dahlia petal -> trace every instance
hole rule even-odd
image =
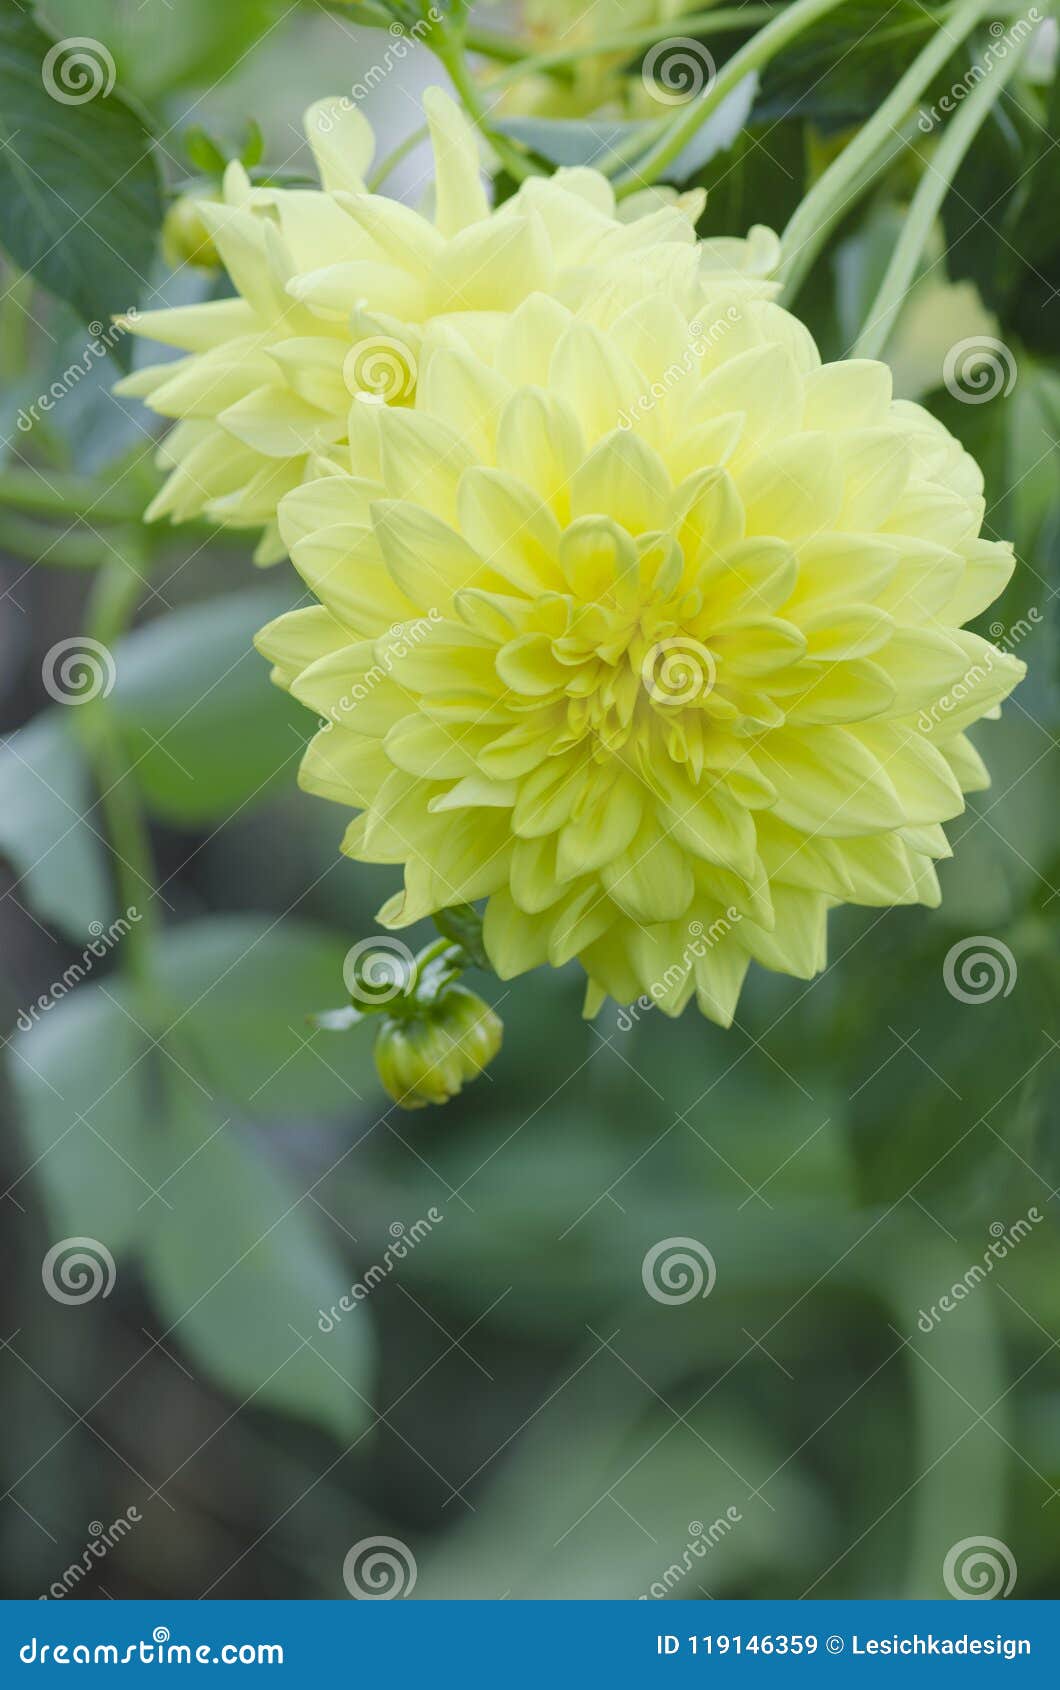
[[[371,126],[354,103],[347,98],[329,97],[313,103],[304,114],[303,126],[325,187],[332,190],[362,191],[365,174],[371,166],[375,148],[374,135]]]
[[[435,220],[438,230],[448,238],[487,217],[489,208],[482,176],[476,133],[454,102],[439,88],[428,88],[424,95],[423,103],[431,134],[435,166]]]

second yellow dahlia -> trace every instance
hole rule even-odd
[[[229,526],[264,530],[256,559],[264,564],[284,556],[275,518],[282,495],[335,462],[347,463],[362,400],[406,407],[415,399],[424,336],[432,326],[449,327],[478,348],[491,343],[519,302],[540,291],[573,308],[607,290],[635,296],[665,288],[693,308],[715,280],[767,295],[779,247],[771,230],[755,228],[748,240],[695,241],[694,225],[705,196],[649,190],[617,206],[613,187],[599,171],[579,168],[533,178],[496,210],[488,201],[476,133],[449,98],[436,88],[423,101],[435,148],[433,207],[421,213],[365,187],[375,141],[368,121],[350,98],[323,99],[306,112],[305,128],[321,178],[321,189],[255,187],[239,163],[229,165],[221,201],[197,200],[196,207],[236,290],[235,296],[177,308],[147,311],[122,321],[130,332],[177,347],[185,357],[138,369],[116,389],[177,422],[159,452],[168,477],[146,516],[183,521],[201,514]]]
[[[805,978],[824,966],[829,907],[938,902],[935,861],[950,854],[942,827],[988,777],[964,730],[996,707],[1021,676],[1022,665],[964,628],[1000,592],[1014,564],[1009,546],[982,540],[982,475],[958,443],[919,406],[892,400],[889,370],[874,361],[822,364],[810,333],[776,304],[729,294],[691,318],[670,296],[602,297],[576,314],[552,297],[531,295],[477,353],[449,331],[426,337],[414,405],[361,407],[355,475],[336,471],[286,495],[279,519],[293,559],[318,604],[282,617],[259,636],[277,681],[322,717],[300,776],[307,789],[359,810],[343,848],[359,860],[404,865],[404,888],[380,914],[398,928],[451,904],[486,899],[485,947],[501,976],[576,958],[588,977],[588,1009],[645,995],[674,1015],[694,996],[705,1016],[729,1024],[750,961]]]

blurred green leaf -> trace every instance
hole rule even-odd
[[[0,1],[0,241],[17,264],[55,294],[71,303],[85,321],[105,322],[111,314],[128,310],[140,299],[151,266],[162,213],[161,179],[144,119],[112,88],[114,62],[104,43],[78,38],[58,45],[36,25],[16,0]],[[119,342],[114,353],[121,362],[125,351]]]
[[[124,731],[138,781],[154,811],[175,824],[188,826],[228,816],[246,804],[263,800],[276,787],[291,782],[312,720],[269,682],[267,667],[252,646],[253,634],[292,602],[292,591],[264,585],[163,615],[131,634],[116,651],[117,678],[111,701]]]
[[[140,97],[152,100],[182,89],[213,85],[220,81],[275,24],[287,9],[281,0],[180,0],[179,6],[145,6],[142,0],[48,0],[47,13],[57,30],[65,34],[88,34],[107,40],[119,64],[123,79]]]
[[[351,1274],[333,1240],[337,1230],[307,1195],[295,1190],[268,1161],[262,1148],[242,1138],[234,1122],[204,1141],[191,1135],[173,1145],[187,1157],[165,1188],[171,1207],[153,1226],[144,1264],[148,1283],[174,1342],[242,1407],[270,1409],[319,1423],[346,1444],[368,1417],[372,1347],[367,1317],[358,1308],[325,1337],[317,1327],[318,1310],[328,1310],[349,1290]]]
[[[98,826],[91,821],[93,798],[87,767],[75,738],[70,710],[57,709],[41,716],[0,743],[0,852],[9,859],[19,878],[13,891],[19,902],[28,904],[39,916],[73,936],[83,938],[91,921],[108,921],[114,905]]]
[[[262,1120],[290,1113],[323,1116],[353,1114],[366,1096],[377,1096],[369,1038],[329,1039],[310,1024],[311,1015],[324,1009],[344,992],[342,967],[347,945],[329,934],[289,919],[267,922],[256,916],[227,916],[186,924],[167,937],[160,958],[167,993],[182,1009],[181,1026],[193,1044],[210,1088]]]

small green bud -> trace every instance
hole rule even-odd
[[[202,217],[196,195],[187,192],[175,200],[167,212],[162,225],[162,249],[166,263],[176,270],[186,263],[195,268],[208,270],[220,268],[221,261],[211,236]]]
[[[504,1027],[494,1011],[479,997],[460,985],[451,985],[423,1017],[386,1018],[378,1031],[374,1052],[377,1069],[386,1091],[402,1108],[413,1109],[447,1102],[461,1091],[464,1083],[476,1079],[500,1049]]]

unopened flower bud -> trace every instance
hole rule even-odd
[[[456,985],[450,987],[424,1017],[386,1019],[378,1032],[374,1052],[377,1069],[386,1091],[402,1108],[413,1109],[446,1102],[460,1092],[465,1082],[476,1079],[501,1048],[503,1025],[491,1008],[466,988]]]
[[[202,217],[196,196],[188,193],[176,199],[167,212],[162,225],[162,250],[166,263],[172,268],[177,269],[186,264],[199,269],[217,269],[221,262],[212,238]]]

